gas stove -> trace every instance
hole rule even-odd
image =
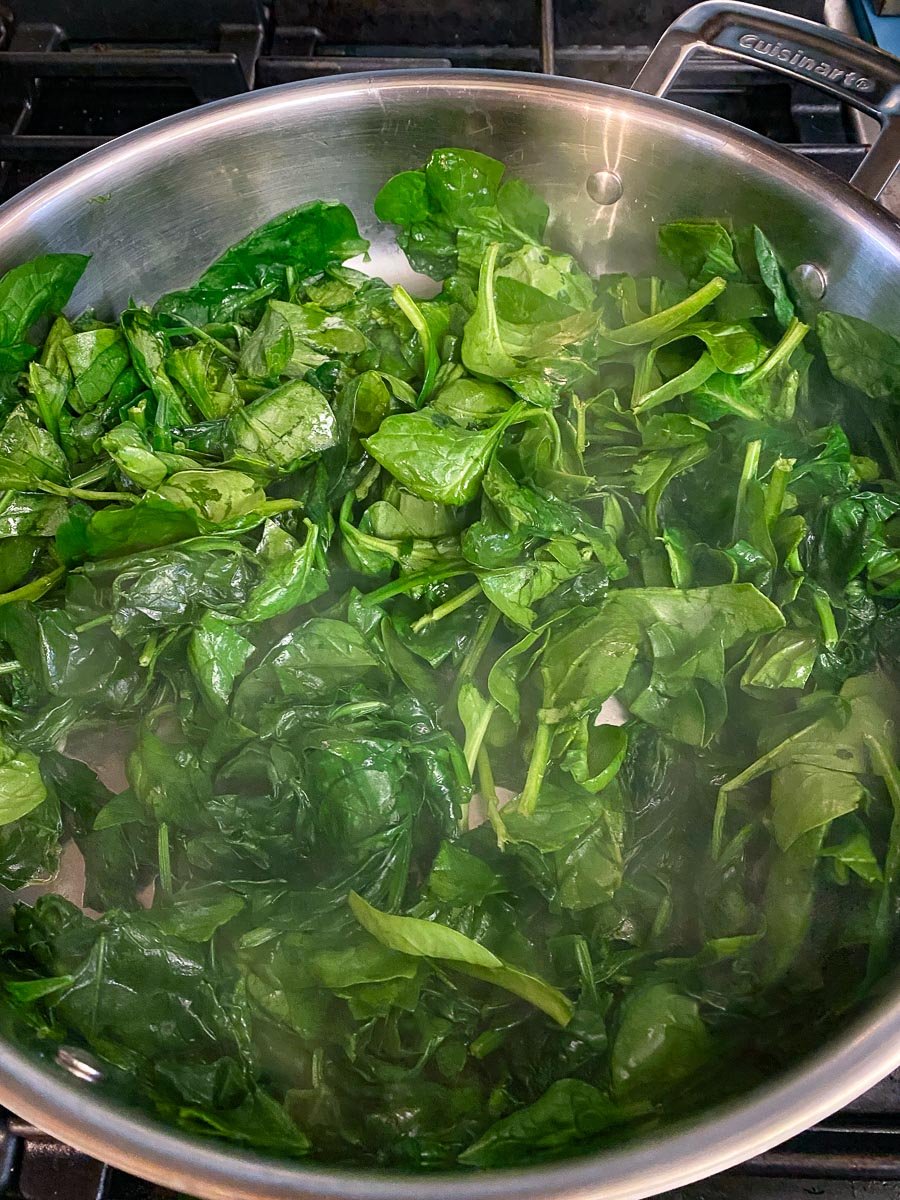
[[[56,167],[122,133],[202,103],[270,85],[350,72],[425,66],[474,67],[544,71],[628,87],[666,25],[690,0],[362,0],[167,0],[111,4],[106,0],[11,0],[0,11],[0,200],[9,198]],[[900,1071],[833,1118],[738,1169],[670,1194],[669,1200],[799,1200],[813,1195],[835,1200],[900,1200]],[[827,98],[800,84],[712,56],[696,56],[679,77],[671,98],[754,129],[848,179],[864,157],[868,128]],[[9,1200],[175,1200],[175,1194],[110,1168],[67,1148],[0,1108],[0,1196]],[[777,8],[852,28],[890,48],[900,40],[900,0],[826,0],[787,0]]]
[[[274,11],[259,0],[170,0],[110,4],[97,0],[11,0],[12,17],[3,12],[0,56],[0,198],[6,199],[55,167],[121,133],[200,103],[270,85],[355,71],[422,66],[478,67],[546,71],[628,86],[664,27],[687,5],[686,0],[452,0],[276,0]],[[710,56],[693,60],[680,77],[673,98],[738,122],[790,146],[847,178],[865,153],[838,103],[776,76]],[[822,0],[792,0],[781,7],[811,18],[822,16]]]

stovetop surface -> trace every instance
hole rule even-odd
[[[348,72],[425,65],[541,70],[628,86],[666,25],[688,5],[687,0],[343,0],[167,0],[13,0],[0,11],[0,199],[7,199],[61,164],[119,134],[207,101],[268,85]],[[741,1168],[670,1194],[670,1200],[797,1200],[815,1195],[832,1200],[900,1200],[900,1071],[832,1119]],[[848,179],[864,155],[854,123],[840,105],[805,87],[742,65],[698,56],[679,77],[672,98],[755,129]],[[171,1200],[174,1195],[74,1152],[0,1109],[0,1196],[10,1200]],[[778,9],[821,20],[822,0],[789,0]]]

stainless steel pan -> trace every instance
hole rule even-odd
[[[372,243],[372,270],[398,280],[410,274],[387,232],[377,227],[370,205],[377,188],[393,172],[419,164],[436,145],[467,145],[500,158],[544,192],[555,214],[555,233],[595,269],[634,268],[650,258],[657,223],[684,216],[730,216],[737,222],[760,222],[782,250],[803,298],[900,329],[900,225],[887,209],[899,201],[889,182],[900,157],[900,62],[816,25],[745,5],[710,2],[692,9],[667,32],[630,91],[568,80],[495,72],[415,71],[356,76],[275,88],[194,110],[127,136],[51,175],[0,210],[0,260],[4,268],[42,251],[90,251],[95,256],[75,303],[111,309],[189,282],[224,247],[282,209],[314,197],[335,197],[351,205]],[[843,1105],[900,1063],[900,988],[893,987],[812,1058],[791,1065],[764,1087],[646,1141],[543,1169],[411,1178],[280,1163],[193,1140],[100,1098],[90,1064],[63,1052],[57,1064],[41,1064],[10,1044],[0,1045],[0,1101],[46,1130],[100,1159],[194,1195],[231,1200],[294,1198],[344,1200],[619,1200],[647,1196],[720,1170],[780,1142]],[[699,46],[802,78],[880,120],[884,131],[849,186],[763,139],[660,98],[687,54]]]

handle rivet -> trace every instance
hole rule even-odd
[[[825,273],[819,266],[809,263],[804,263],[797,266],[790,274],[790,281],[798,291],[806,298],[813,301],[819,301],[824,298],[827,288],[827,281]]]
[[[623,193],[623,186],[621,178],[613,171],[604,169],[597,171],[588,177],[586,184],[586,189],[592,200],[599,205],[607,206],[616,203],[621,197]]]
[[[78,1079],[90,1083],[97,1083],[103,1079],[103,1071],[92,1055],[81,1049],[61,1045],[57,1051],[55,1057],[56,1063]]]

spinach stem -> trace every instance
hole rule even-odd
[[[99,1013],[101,992],[104,980],[106,952],[106,933],[100,935],[95,946],[97,965],[92,991],[91,1019],[90,1024],[91,1034],[95,1033]]]
[[[810,328],[794,317],[779,342],[758,367],[743,378],[742,386],[751,387],[764,378],[773,370],[783,362],[787,361],[795,350],[804,339]]]
[[[787,485],[795,462],[793,459],[779,458],[773,467],[768,486],[765,493],[764,508],[764,516],[766,524],[770,531],[781,514],[787,489]]]
[[[506,1029],[484,1029],[469,1046],[469,1052],[472,1057],[480,1060],[486,1057],[501,1046],[507,1039],[510,1032]]]
[[[655,357],[655,351],[651,350],[641,354],[634,363],[634,372],[630,405],[632,411],[638,411],[640,406],[642,397],[652,391],[651,384],[654,377],[653,373]]]
[[[476,583],[417,619],[411,626],[412,632],[418,633],[430,624],[438,622],[463,606],[480,594],[482,590],[480,583]]]
[[[472,573],[472,568],[468,565],[455,564],[451,566],[416,572],[401,576],[364,595],[361,599],[361,603],[375,606],[396,595],[403,594],[421,587],[450,578]]]
[[[60,566],[47,574],[8,592],[0,594],[0,605],[15,603],[21,600],[36,600],[50,590],[66,574],[66,566]]]
[[[466,739],[465,752],[466,763],[469,769],[470,775],[475,773],[477,759],[494,713],[498,702],[491,700],[485,707],[477,726],[472,731],[471,737]]]
[[[654,939],[663,933],[671,918],[673,906],[670,894],[665,894],[660,901],[651,927],[650,938]]]
[[[477,758],[478,790],[486,806],[487,816],[496,836],[498,847],[502,852],[507,838],[506,829],[500,811],[500,806],[487,748],[482,744],[479,750]]]
[[[381,711],[387,708],[386,702],[378,700],[348,702],[333,709],[330,715],[332,720],[341,720],[354,719],[369,713]]]
[[[171,862],[168,823],[162,821],[158,830],[158,853],[159,879],[161,890],[167,895],[171,894],[173,882]]]
[[[633,411],[642,412],[658,407],[685,393],[693,390],[707,381],[716,371],[715,363],[708,353],[704,352],[696,362],[688,369],[640,396],[632,406]]]
[[[721,850],[719,856],[720,867],[724,868],[732,862],[742,850],[754,828],[754,823],[744,825],[729,841]]]
[[[518,809],[524,815],[531,815],[535,809],[544,775],[547,769],[553,737],[553,728],[544,721],[539,721],[537,728],[525,785],[519,799]]]
[[[158,638],[158,633],[155,629],[148,638],[142,650],[138,660],[140,666],[145,667],[149,666],[154,658],[157,646]]]
[[[583,455],[587,447],[586,424],[586,402],[576,398],[572,400],[576,418],[576,450],[579,455]]]
[[[457,675],[457,691],[460,683],[473,677],[485,652],[489,645],[500,616],[500,611],[492,604],[482,619],[476,632],[461,662]]]
[[[429,325],[419,306],[402,286],[396,285],[392,290],[392,295],[395,302],[413,326],[418,336],[423,357],[424,367],[424,377],[418,396],[418,402],[420,407],[426,403],[433,389],[440,362]]]
[[[71,480],[71,486],[82,488],[107,477],[109,473],[109,469],[112,464],[108,460],[82,473]]]
[[[583,988],[592,1004],[596,1004],[598,999],[596,983],[594,976],[593,965],[587,940],[583,935],[578,935],[575,940],[575,953]]]
[[[744,462],[738,487],[732,533],[732,541],[737,541],[740,529],[749,486],[756,477],[758,469],[762,443],[761,440],[754,440],[746,445]]]
[[[653,341],[657,338],[673,331],[716,299],[726,288],[726,279],[716,276],[687,298],[649,317],[613,330],[601,329],[601,336],[620,345],[636,346]]]
[[[479,748],[477,758],[477,771],[479,791],[484,801],[488,804],[498,804],[498,798],[492,769],[487,751],[483,744]]]
[[[865,410],[872,426],[882,446],[890,472],[896,480],[900,483],[900,452],[887,431],[882,420],[872,415],[870,409],[866,405]]]
[[[13,673],[20,668],[19,661],[14,660],[0,663],[0,675]]]
[[[814,605],[821,624],[826,647],[832,648],[839,642],[839,636],[831,604],[826,594],[819,588],[815,588],[813,592]]]
[[[722,853],[723,847],[728,804],[728,791],[724,788],[720,788],[717,798],[712,827],[711,848],[710,852],[713,860],[717,862]]]
[[[464,365],[476,374],[485,373],[500,378],[514,374],[517,368],[516,359],[507,352],[502,340],[496,308],[494,289],[494,280],[497,260],[501,247],[501,243],[492,243],[486,250],[480,266],[477,289],[477,301],[475,311],[465,326],[461,348],[461,356]]]
[[[655,276],[651,276],[649,282],[649,311],[651,316],[655,315],[659,312],[660,294],[660,278]]]
[[[87,501],[117,503],[137,503],[140,497],[126,492],[103,492],[86,489],[76,486],[65,486],[52,483],[47,480],[36,480],[34,486],[41,490],[64,497],[73,497]]]
[[[90,630],[111,624],[112,618],[112,614],[103,614],[77,626],[75,632],[79,635]]]
[[[38,407],[40,418],[47,430],[56,441],[59,442],[59,424],[57,415],[46,402],[41,392],[38,392],[34,397]]]
[[[78,499],[101,503],[137,503],[141,497],[122,492],[108,492],[94,491],[77,487],[68,488],[68,494]]]
[[[185,329],[172,329],[167,331],[167,336],[174,337],[189,333],[194,335],[212,346],[229,359],[237,364],[240,360],[240,355],[232,350],[203,329],[184,318],[180,316],[178,319]]]
[[[255,510],[256,513],[277,514],[283,512],[292,511],[304,508],[304,502],[300,500],[286,498],[284,499],[275,499],[267,500],[259,504]]]
[[[321,1086],[324,1079],[324,1069],[325,1065],[324,1052],[323,1047],[317,1047],[313,1052],[311,1059],[311,1081],[312,1087],[315,1091]]]
[[[650,538],[655,540],[659,535],[659,515],[658,510],[661,497],[661,487],[656,485],[647,492],[645,499],[644,518],[647,531]]]

